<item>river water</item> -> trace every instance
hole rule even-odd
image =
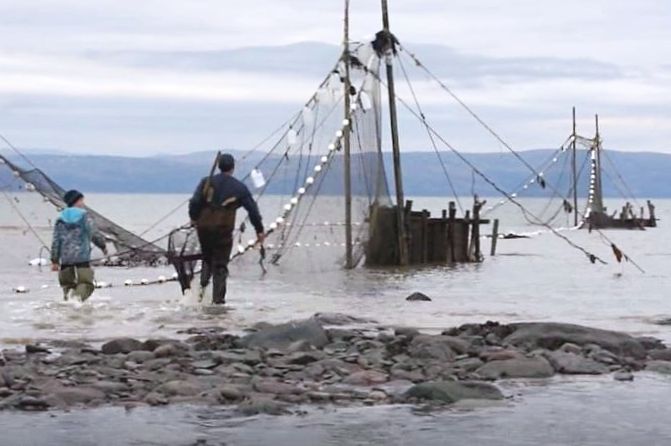
[[[97,291],[87,305],[62,304],[54,273],[27,264],[40,253],[40,243],[6,202],[0,203],[0,239],[5,253],[0,259],[0,345],[7,347],[42,339],[73,338],[96,342],[114,336],[174,336],[178,329],[199,325],[221,325],[235,331],[261,320],[275,322],[310,316],[316,312],[341,312],[374,319],[383,324],[416,326],[426,330],[439,330],[466,322],[548,320],[570,322],[652,336],[671,342],[671,327],[653,324],[657,320],[671,317],[668,292],[671,288],[671,230],[664,221],[671,212],[671,200],[656,200],[660,228],[643,231],[607,231],[607,235],[647,272],[643,275],[630,263],[616,264],[609,245],[598,234],[569,230],[560,233],[608,261],[607,265],[591,264],[584,255],[550,233],[539,234],[529,239],[500,240],[497,253],[480,264],[425,268],[413,272],[358,269],[347,272],[304,255],[301,262],[286,261],[263,276],[255,260],[232,265],[227,312],[214,311],[182,296],[176,283],[143,287],[122,287],[125,280],[151,279],[173,273],[169,268],[97,269],[97,278],[115,286]],[[115,444],[192,444],[200,438],[210,444],[431,444],[471,443],[603,445],[671,444],[671,429],[661,415],[668,412],[667,396],[671,390],[671,379],[639,373],[634,383],[616,383],[611,377],[555,379],[547,385],[526,382],[506,384],[505,392],[514,398],[500,406],[474,410],[461,409],[421,415],[407,407],[392,407],[310,410],[306,416],[237,419],[225,411],[188,407],[135,409],[107,408],[51,414],[0,414],[0,444]],[[186,198],[178,195],[100,195],[87,196],[88,204],[129,229],[140,233]],[[49,243],[49,219],[56,213],[32,194],[19,194],[15,203]],[[533,233],[540,229],[526,223],[519,213],[506,205],[491,216],[501,219],[502,231]],[[185,222],[182,211],[147,233],[149,239]],[[439,212],[445,204],[436,198],[416,198],[414,207]],[[410,303],[403,298],[416,290],[432,296],[433,303]],[[341,255],[334,246],[313,256],[334,257]],[[529,199],[524,202],[531,209],[542,210],[544,201]],[[12,292],[19,285],[31,290],[24,295]]]

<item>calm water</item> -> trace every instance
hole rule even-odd
[[[441,329],[462,323],[492,319],[502,321],[545,320],[565,321],[659,337],[671,342],[671,327],[653,325],[652,321],[671,316],[668,292],[671,288],[671,229],[664,220],[671,212],[671,201],[656,200],[661,228],[645,231],[611,231],[607,234],[647,272],[643,275],[629,264],[615,264],[610,248],[598,235],[580,231],[561,232],[608,261],[608,265],[591,265],[584,256],[551,234],[540,234],[530,239],[499,241],[498,255],[480,264],[424,269],[412,272],[357,270],[346,272],[338,270],[330,260],[342,254],[334,246],[315,252],[303,250],[263,277],[255,256],[233,266],[229,298],[230,312],[214,315],[181,295],[176,284],[125,288],[122,282],[171,274],[171,269],[97,269],[97,279],[113,283],[115,287],[97,291],[91,301],[80,308],[61,303],[54,273],[26,264],[39,255],[40,245],[4,201],[0,206],[0,237],[4,251],[0,264],[0,345],[16,345],[30,340],[56,338],[82,338],[94,342],[112,336],[174,336],[176,329],[197,325],[222,325],[234,330],[260,320],[279,321],[307,316],[319,311],[345,312],[375,319],[381,323]],[[27,426],[79,441],[71,444],[190,444],[202,437],[214,444],[345,444],[445,444],[447,436],[479,445],[498,439],[499,444],[670,444],[671,430],[659,417],[666,409],[671,380],[641,375],[634,384],[615,383],[610,378],[561,380],[549,386],[538,387],[519,382],[506,390],[517,398],[499,408],[419,416],[406,407],[311,412],[307,417],[230,419],[225,412],[179,407],[139,410],[128,413],[116,408],[51,415],[0,414],[1,444],[56,444],[25,433]],[[88,204],[132,230],[142,231],[186,198],[182,196],[90,195]],[[17,204],[38,227],[43,240],[49,242],[49,220],[55,212],[33,195],[23,195]],[[501,219],[503,231],[535,232],[512,207],[503,207],[494,216]],[[146,234],[149,239],[185,222],[183,211]],[[111,419],[127,433],[127,437],[110,442],[102,425]],[[416,207],[438,212],[444,205],[440,199],[416,199]],[[433,297],[432,303],[407,303],[404,296],[419,290]],[[11,289],[20,285],[30,288],[29,294],[15,294]],[[542,209],[543,200],[526,200],[528,207]]]

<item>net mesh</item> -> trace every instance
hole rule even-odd
[[[157,265],[167,263],[166,251],[154,243],[147,241],[103,216],[91,208],[87,208],[88,213],[93,219],[97,229],[113,247],[108,257],[93,262],[113,266]],[[63,198],[65,190],[50,178],[41,170],[37,168],[28,169],[20,167],[6,157],[0,155],[0,179],[4,179],[3,189],[12,189],[38,193],[43,197],[45,201],[60,209],[66,207]]]
[[[343,266],[345,259],[345,184],[344,137],[346,131],[350,134],[351,157],[352,223],[354,260],[357,264],[364,257],[372,207],[381,205],[386,206],[391,204],[381,149],[381,99],[378,75],[380,60],[370,44],[360,44],[350,51],[350,76],[352,89],[346,93],[344,80],[345,66],[341,60],[300,112],[286,126],[277,140],[269,147],[259,149],[265,155],[251,154],[245,161],[256,159],[249,172],[241,178],[252,192],[262,212],[267,232],[265,247],[267,254],[267,263],[284,268],[296,266],[323,269]],[[245,215],[239,214],[234,235],[233,264],[258,263],[259,257],[249,253],[256,237]],[[171,256],[177,256],[182,247],[179,241],[184,239],[184,231],[177,231],[171,238]],[[344,118],[344,94],[350,94],[349,121]]]

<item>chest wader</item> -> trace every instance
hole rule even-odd
[[[235,199],[227,200],[224,205],[208,204],[203,210],[197,222],[197,232],[202,254],[202,268],[200,282],[202,290],[208,285],[211,277],[213,282],[213,303],[222,305],[225,301],[226,289],[226,282],[228,275],[228,265],[233,244],[233,236],[236,214]]]

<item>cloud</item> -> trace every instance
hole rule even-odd
[[[301,106],[338,57],[342,28],[342,2],[316,2],[312,0],[251,0],[244,2],[213,0],[145,0],[141,2],[126,0],[47,0],[36,3],[0,0],[0,111],[3,117],[0,129],[21,146],[54,147],[84,151],[126,153],[173,151],[225,146],[248,147]],[[390,4],[392,28],[401,41],[517,147],[548,146],[565,136],[572,104],[587,118],[599,111],[610,141],[620,149],[671,150],[668,122],[671,118],[671,69],[661,56],[671,53],[670,11],[665,0],[606,0],[558,2],[479,0],[396,0]],[[418,96],[439,127],[464,150],[490,150],[496,146],[467,115],[406,59],[404,60]],[[352,35],[357,39],[380,29],[379,2],[352,2]],[[426,136],[407,115],[403,116],[405,144],[414,149],[427,148]],[[400,95],[411,98],[397,67]]]

